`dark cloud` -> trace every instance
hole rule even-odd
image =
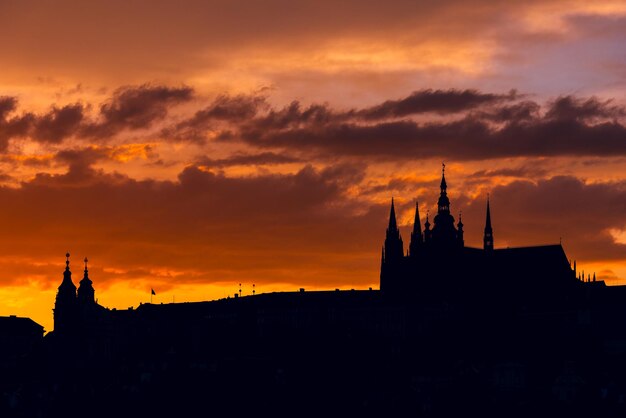
[[[527,156],[601,156],[626,154],[626,109],[615,101],[571,96],[561,96],[543,105],[526,99],[513,90],[507,94],[486,93],[475,90],[450,90],[418,90],[404,99],[387,101],[371,107],[347,109],[334,109],[328,104],[312,104],[305,106],[296,100],[280,108],[270,107],[266,97],[260,94],[230,96],[222,95],[187,119],[170,125],[160,131],[163,140],[204,142],[211,138],[218,141],[241,141],[267,150],[262,156],[266,165],[292,161],[275,155],[291,154],[312,156],[369,157],[376,159],[412,159],[438,157],[460,160],[473,160]],[[18,101],[6,96],[0,100],[0,149],[6,149],[11,138],[29,136],[36,141],[58,143],[69,137],[96,137],[105,140],[125,130],[148,129],[158,121],[168,126],[168,112],[171,106],[192,100],[193,90],[187,87],[175,88],[162,86],[143,85],[119,89],[99,108],[99,121],[89,121],[85,116],[86,106],[79,104],[53,106],[49,112],[41,115],[28,112],[14,116]],[[207,161],[207,165],[224,166],[238,161]],[[447,115],[433,118],[432,112]],[[241,155],[239,163],[245,164],[245,157]],[[255,157],[246,161],[254,163]]]
[[[169,107],[173,105],[190,101],[193,96],[193,89],[189,87],[182,87],[178,88],[146,84],[136,87],[126,87],[116,90],[111,99],[107,102],[101,105],[99,113],[100,122],[88,124],[83,128],[83,134],[87,136],[102,137],[112,136],[125,129],[134,130],[148,128],[155,122],[163,119],[167,116]]]
[[[244,123],[238,130],[234,128],[218,138],[225,140],[242,140],[259,147],[315,151],[336,155],[361,156],[390,159],[407,159],[441,157],[463,160],[527,156],[587,155],[592,156],[621,155],[626,154],[626,128],[623,122],[624,108],[609,101],[602,102],[594,98],[584,99],[567,96],[548,103],[545,114],[541,114],[539,104],[527,101],[501,107],[488,105],[488,110],[477,109],[464,114],[462,118],[442,121],[419,121],[408,118],[400,120],[391,119],[367,123],[357,117],[361,110],[334,112],[326,106],[312,107],[303,112],[297,103]]]
[[[350,118],[354,116],[354,111],[340,111],[336,112],[329,108],[329,106],[324,104],[313,104],[303,109],[301,103],[297,101],[293,101],[288,105],[279,110],[270,110],[268,114],[254,121],[255,126],[259,129],[274,129],[297,128],[304,125],[321,126],[331,123],[339,122]]]
[[[260,108],[268,106],[267,105],[265,96],[245,95],[239,95],[235,96],[221,95],[215,99],[213,103],[208,107],[196,113],[190,124],[201,124],[207,121],[221,120],[232,121],[239,121],[249,119],[255,116]]]
[[[493,178],[504,177],[514,177],[529,178],[544,177],[549,171],[545,168],[538,167],[536,166],[522,165],[522,166],[488,170],[479,170],[467,176],[470,179],[483,179],[493,177]]]
[[[250,154],[244,153],[234,154],[226,158],[217,159],[205,158],[198,159],[197,164],[203,166],[220,168],[239,165],[275,165],[293,163],[302,162],[301,159],[289,155],[270,152],[264,152],[256,154]]]
[[[581,120],[615,118],[625,117],[626,113],[624,107],[613,104],[613,100],[601,101],[594,97],[584,99],[571,96],[564,96],[558,98],[551,103],[548,111],[545,116],[550,119],[569,120]]]
[[[84,117],[84,109],[81,104],[65,105],[61,108],[53,107],[50,112],[39,117],[34,120],[32,137],[36,140],[43,142],[59,143],[64,139],[73,135],[77,132]]]
[[[497,107],[488,111],[480,111],[476,116],[492,121],[505,123],[511,121],[528,121],[539,117],[539,113],[541,108],[539,104],[531,101],[524,101],[514,104]]]
[[[216,128],[220,122],[228,122],[235,123],[251,119],[255,116],[260,109],[267,108],[266,97],[257,95],[239,95],[235,96],[221,95],[214,100],[209,106],[196,112],[191,118],[179,123],[172,127],[164,128],[162,132],[163,136],[180,140],[203,142],[206,140],[206,133]]]
[[[127,87],[118,89],[108,101],[100,106],[98,122],[90,121],[86,118],[87,107],[79,103],[60,106],[53,105],[48,113],[40,114],[25,112],[20,115],[10,116],[17,110],[18,100],[13,97],[0,96],[0,151],[6,150],[10,139],[18,137],[29,137],[35,141],[47,143],[61,143],[64,139],[74,136],[106,138],[125,130],[134,130],[148,128],[155,122],[163,119],[167,116],[169,107],[193,99],[193,89],[186,87],[175,88],[145,84],[137,87]]]
[[[13,97],[0,97],[0,151],[6,150],[10,139],[18,137],[30,137],[38,142],[59,143],[64,139],[73,135],[78,131],[84,118],[84,109],[83,105],[78,103],[62,106],[63,107],[52,106],[50,111],[41,115],[37,115],[31,112],[26,112],[20,115],[8,116],[16,111],[18,103],[17,99]]]
[[[16,98],[12,97],[2,96],[0,99],[0,152],[5,151],[9,144],[9,139],[16,137],[21,137],[27,135],[35,119],[34,115],[29,113],[19,116],[8,117],[16,110],[18,102]]]
[[[426,113],[448,114],[464,112],[481,107],[488,107],[499,103],[513,101],[521,97],[513,90],[507,94],[482,93],[475,90],[429,90],[417,91],[402,99],[390,100],[378,105],[362,109],[334,110],[327,104],[312,104],[305,107],[297,100],[279,109],[270,108],[265,97],[256,95],[220,96],[208,107],[199,111],[191,118],[163,130],[164,136],[182,140],[205,141],[207,131],[216,131],[221,125],[217,122],[226,121],[236,123],[252,122],[255,130],[278,130],[322,127],[331,124],[342,123],[349,120],[360,121],[387,120]],[[523,108],[516,112],[521,115]],[[268,111],[258,116],[262,110]],[[222,138],[228,135],[222,132]]]
[[[17,99],[14,97],[4,96],[0,96],[0,120],[5,120],[8,115],[16,109],[17,105]]]
[[[373,120],[403,117],[416,114],[430,112],[442,114],[458,113],[479,107],[515,100],[519,97],[516,91],[513,90],[507,94],[500,94],[482,93],[476,90],[458,90],[454,89],[444,90],[433,90],[429,89],[414,92],[406,98],[399,100],[390,100],[378,105],[358,111],[358,115],[367,120]]]

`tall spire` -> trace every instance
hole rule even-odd
[[[391,204],[389,222],[388,231],[392,231],[397,230],[397,224],[395,212],[394,202],[394,198],[392,196]]]
[[[384,247],[385,257],[385,262],[393,262],[404,257],[403,244],[399,229],[398,230],[395,212],[394,198],[392,198],[390,213],[389,224],[387,229]]]
[[[448,214],[450,207],[450,202],[447,196],[447,184],[445,178],[445,163],[442,163],[442,175],[440,187],[440,196],[438,200],[438,214]]]
[[[447,188],[447,186],[445,178],[445,164],[446,163],[442,162],[442,177],[440,187],[442,193],[445,193]]]
[[[419,248],[423,243],[424,239],[423,238],[421,227],[421,223],[419,213],[419,207],[418,202],[416,199],[415,208],[415,214],[413,230],[411,234],[410,251],[410,256],[415,256],[417,253]]]
[[[419,210],[419,205],[417,200],[416,199],[415,206],[415,210],[414,225],[413,234],[418,234],[421,238],[422,233],[421,230],[420,222],[421,223],[420,219]]]
[[[486,219],[484,233],[484,251],[493,251],[494,247],[493,233],[491,224],[490,207],[490,199],[488,194],[486,214]]]

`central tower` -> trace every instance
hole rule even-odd
[[[440,195],[438,201],[438,209],[437,214],[434,218],[434,224],[431,237],[433,246],[448,247],[458,246],[458,232],[454,224],[454,218],[450,212],[450,201],[447,195],[447,184],[445,178],[445,164],[442,163],[442,175],[440,187]]]

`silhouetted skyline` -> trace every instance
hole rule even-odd
[[[624,8],[620,2],[541,1],[537,2],[389,2],[384,5],[357,2],[301,1],[298,8],[281,1],[236,3],[192,0],[183,9],[177,2],[91,2],[89,9],[73,0],[0,7],[0,33],[5,40],[0,86],[0,287],[0,315],[31,316],[49,331],[59,268],[59,256],[69,250],[75,267],[86,256],[101,305],[123,309],[149,301],[152,288],[154,303],[222,298],[241,289],[244,294],[300,289],[367,289],[378,285],[380,247],[379,231],[385,228],[390,199],[394,197],[398,228],[408,246],[418,197],[421,221],[436,214],[439,163],[445,160],[455,224],[461,211],[466,246],[482,247],[487,194],[497,212],[496,244],[502,248],[562,242],[568,256],[609,284],[621,284],[626,278],[625,153]]]
[[[99,284],[90,278],[89,261],[85,256],[82,277],[72,277],[71,253],[67,253],[54,304],[54,330],[44,336],[42,327],[27,318],[0,317],[0,388],[0,414],[5,416],[51,418],[83,415],[86,408],[96,417],[145,415],[164,416],[205,413],[247,416],[251,414],[279,416],[398,416],[451,417],[461,414],[491,416],[566,415],[576,417],[621,415],[626,409],[623,400],[626,395],[626,321],[625,286],[607,286],[604,281],[579,272],[560,244],[505,248],[497,245],[498,209],[486,200],[482,248],[466,246],[464,221],[451,215],[456,196],[448,193],[449,182],[442,164],[436,215],[427,216],[422,228],[419,205],[415,203],[414,224],[407,250],[398,227],[395,199],[391,200],[380,260],[380,290],[334,290],[260,293],[243,296],[241,289],[226,298],[214,301],[144,304],[126,309],[110,309],[99,304],[95,296]]]

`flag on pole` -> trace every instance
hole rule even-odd
[[[152,289],[151,290],[151,295],[156,295],[155,291]]]

